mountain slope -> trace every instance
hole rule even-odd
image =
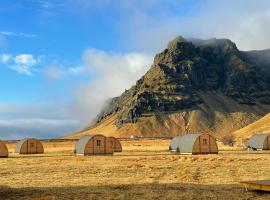
[[[243,138],[245,139],[250,137],[255,133],[270,133],[270,114],[268,114],[258,120],[250,124],[245,127],[234,132],[234,134],[236,137],[237,138]]]
[[[165,50],[155,56],[154,62],[150,69],[142,78],[137,81],[135,85],[118,97],[112,99],[110,103],[97,117],[95,124],[76,134],[68,137],[78,136],[89,132],[96,133],[102,133],[106,135],[125,136],[132,135],[155,136],[168,136],[188,133],[191,132],[209,132],[218,135],[230,134],[234,131],[258,119],[270,111],[270,78],[269,67],[266,60],[259,62],[261,57],[256,58],[257,53],[239,51],[234,43],[227,39],[218,39],[204,40],[192,39],[189,41],[181,37],[178,37],[170,42]]]

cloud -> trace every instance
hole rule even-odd
[[[21,54],[14,56],[14,57],[9,54],[1,54],[0,57],[0,62],[7,65],[9,68],[14,70],[19,73],[31,76],[32,74],[33,76],[33,67],[40,62],[40,58],[35,58],[33,55],[29,54]]]
[[[44,74],[48,79],[53,80],[57,80],[63,78],[63,76],[65,76],[67,72],[66,71],[66,70],[59,67],[59,66],[54,65],[51,65],[47,66],[44,70]]]
[[[173,2],[169,1],[165,4],[158,0],[153,2],[154,6],[141,8],[134,6],[134,2],[129,4],[133,9],[129,8],[130,12],[125,18],[121,18],[119,25],[119,30],[122,30],[124,35],[129,37],[123,37],[125,44],[133,47],[141,51],[145,51],[154,52],[159,51],[174,37],[178,35],[183,35],[184,37],[209,38],[217,37],[218,38],[228,38],[234,41],[241,50],[263,49],[270,48],[270,28],[266,25],[270,23],[270,2],[266,0],[262,0],[259,2],[251,0],[240,0],[236,1],[230,0],[213,1],[215,0],[197,1],[192,7],[190,1]],[[184,12],[181,8],[185,8]],[[155,12],[151,12],[154,8]]]
[[[84,74],[88,73],[91,79],[88,83],[84,83],[80,85],[75,86],[74,97],[71,109],[73,110],[74,116],[80,120],[85,125],[95,118],[105,104],[106,100],[119,95],[126,89],[132,86],[135,82],[138,79],[149,69],[152,59],[151,55],[136,53],[110,53],[95,49],[87,49],[84,53],[82,59],[82,65],[71,70],[73,72]]]
[[[12,58],[13,57],[9,54],[0,54],[0,62],[4,63],[5,64],[9,62]]]
[[[19,32],[19,33],[7,31],[2,31],[1,30],[0,35],[7,36],[14,36],[19,37],[32,38],[37,36],[35,34],[31,34]]]
[[[0,103],[0,138],[5,139],[18,139],[26,137],[53,138],[67,134],[73,132],[80,130],[83,126],[80,122],[72,117],[72,113],[70,113],[69,105],[63,103],[59,104],[53,103],[55,104],[6,104]]]
[[[46,119],[34,118],[32,119],[18,119],[0,120],[0,137],[6,139],[18,139],[28,137],[35,137],[44,138],[46,139],[53,138],[67,134],[73,131],[77,131],[80,126],[79,125],[78,121],[74,120],[66,120],[50,119]]]
[[[143,76],[150,67],[153,57],[153,55],[134,52],[123,53],[115,52],[108,52],[96,49],[88,48],[82,55],[81,64],[74,67],[66,67],[59,65],[50,65],[44,68],[43,72],[49,81],[60,80],[64,78],[72,82],[69,86],[69,90],[71,93],[71,102],[69,106],[69,113],[84,126],[88,125],[90,121],[94,119],[101,109],[106,103],[108,99],[115,97],[121,94],[125,89],[129,89],[137,80]]]
[[[34,55],[28,54],[20,54],[22,55],[17,55],[14,60],[15,64],[22,65],[27,65],[32,66],[36,64],[37,62],[36,58],[35,60],[33,56]]]
[[[68,108],[67,110],[68,106],[64,103],[56,103],[52,104],[46,103],[41,104],[41,103],[28,104],[24,104],[4,103],[0,103],[0,119],[31,118],[52,118],[63,119],[70,115]]]
[[[62,65],[62,64],[57,63],[55,64],[50,64],[44,67],[43,71],[43,75],[49,80],[59,80],[65,78],[69,78],[67,77],[73,76],[77,77],[78,76],[85,75],[89,76],[89,70],[87,67],[83,66],[70,67]]]

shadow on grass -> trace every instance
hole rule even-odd
[[[104,157],[108,156],[109,157],[121,157],[143,156],[161,156],[178,155],[182,155],[180,154],[175,152],[163,151],[135,151],[137,152],[131,151],[127,151],[123,152],[117,152],[113,155],[109,154],[104,154],[94,155],[84,156],[87,157],[96,157],[100,156]],[[11,158],[13,159],[18,158],[40,158],[59,157],[74,157],[78,156],[79,157],[84,157],[81,155],[77,155],[73,153],[66,153],[62,154],[52,153],[45,153],[43,154],[19,154],[11,155],[6,159]]]
[[[270,193],[252,191],[246,192],[243,188],[238,185],[211,185],[189,184],[172,184],[151,183],[147,184],[121,185],[88,186],[88,187],[83,186],[63,187],[47,187],[25,188],[13,188],[2,186],[0,186],[0,199],[7,200],[15,199],[18,200],[22,199],[41,200],[52,200],[87,199],[163,199],[213,199],[221,200],[248,199],[270,199]]]
[[[57,157],[73,157],[76,155],[72,154],[23,154],[19,155],[12,155],[6,158],[6,159],[10,158],[12,159],[21,158],[19,159],[24,158],[42,158]]]

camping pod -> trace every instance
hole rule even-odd
[[[108,137],[106,138],[110,141],[114,152],[122,152],[122,146],[120,142],[117,138],[113,137]]]
[[[113,146],[111,145],[111,141],[106,138],[105,136],[101,135],[86,135],[82,137],[81,137],[75,146],[75,153],[78,155],[96,155],[109,154],[113,154]]]
[[[0,140],[0,155],[1,159],[3,157],[8,157],[8,149],[6,145],[3,141]]]
[[[180,140],[182,136],[177,136],[173,138],[169,146],[169,150],[176,150],[178,146],[179,140]]]
[[[215,137],[212,136],[208,134],[188,134],[177,138],[176,140],[172,140],[172,144],[171,142],[169,149],[170,147],[173,151],[174,149],[178,152],[182,154],[217,154],[218,152],[218,148]]]
[[[247,148],[255,150],[270,150],[270,135],[268,134],[256,134],[254,135],[248,140],[246,144]]]
[[[15,153],[24,154],[40,154],[44,153],[44,149],[42,143],[38,140],[34,138],[26,138],[20,141],[16,144]]]

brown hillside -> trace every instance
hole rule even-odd
[[[238,138],[243,138],[245,139],[251,137],[253,134],[258,133],[270,133],[270,113],[266,115],[253,123],[250,124],[245,127],[234,132],[234,135]]]
[[[201,94],[200,97],[204,100],[205,104],[200,104],[198,107],[184,111],[167,113],[155,114],[148,116],[142,117],[135,123],[127,123],[119,128],[116,124],[117,114],[107,117],[101,122],[94,125],[83,131],[66,136],[63,138],[78,138],[86,134],[103,134],[107,136],[126,137],[133,135],[154,136],[168,136],[177,135],[185,133],[198,132],[206,132],[211,133],[219,137],[223,135],[230,134],[239,129],[257,120],[266,113],[270,111],[270,106],[259,104],[255,106],[242,105],[231,99],[220,94],[214,93],[210,93],[206,94]]]

